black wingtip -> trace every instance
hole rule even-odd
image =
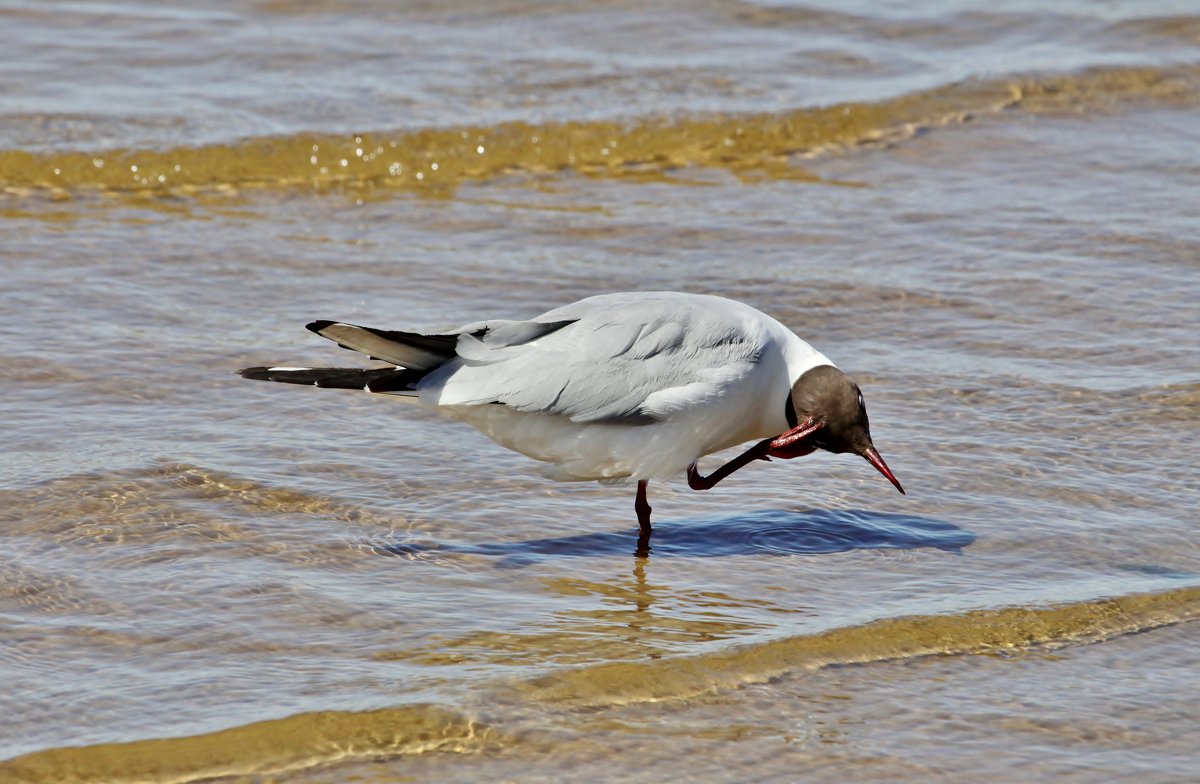
[[[270,368],[265,366],[257,367],[245,368],[234,372],[243,378],[255,380],[270,380]]]
[[[398,368],[389,372],[380,373],[374,377],[367,383],[366,387],[370,392],[379,393],[413,392],[415,386],[429,371]]]
[[[325,329],[332,325],[333,325],[339,322],[328,320],[316,320],[306,325],[306,329],[318,334],[320,334],[321,330]]]

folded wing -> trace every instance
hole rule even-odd
[[[437,405],[454,406],[499,403],[524,412],[561,415],[581,423],[647,424],[663,420],[673,412],[719,398],[751,371],[767,340],[760,325],[735,313],[714,312],[701,306],[683,307],[676,301],[669,309],[645,298],[629,301],[608,297],[597,297],[555,310],[531,322],[488,322],[464,328],[456,345],[458,358],[428,375],[420,384],[421,398]],[[542,326],[555,327],[536,335]]]

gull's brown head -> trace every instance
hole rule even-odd
[[[789,420],[793,427],[773,440],[768,454],[779,457],[795,457],[819,449],[835,453],[852,453],[864,457],[903,494],[904,490],[875,448],[870,435],[868,417],[860,388],[840,370],[830,365],[822,365],[809,369],[797,379],[791,390]]]

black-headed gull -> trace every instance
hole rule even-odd
[[[547,464],[546,473],[557,480],[637,481],[636,509],[640,525],[639,551],[645,551],[651,531],[647,481],[685,472],[692,489],[705,490],[754,459],[801,457],[818,449],[863,456],[903,494],[903,489],[872,444],[863,397],[857,385],[824,356],[776,320],[745,304],[716,296],[669,292],[600,294],[523,321],[485,320],[439,334],[389,331],[330,321],[308,323],[308,330],[391,366],[371,369],[342,368],[255,367],[238,371],[245,378],[376,392],[407,397],[476,428],[501,445]],[[763,439],[706,478],[698,473],[697,458],[741,443]]]

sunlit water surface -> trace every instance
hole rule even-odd
[[[1200,204],[1200,19],[1189,4],[1018,4],[1002,12],[976,3],[662,6],[337,3],[143,4],[0,2],[5,89],[0,97],[0,412],[6,437],[0,467],[0,779],[17,781],[356,780],[580,780],[831,781],[1193,781],[1200,777],[1196,617],[1200,612],[1200,555],[1196,543],[1200,264],[1196,205]],[[314,317],[400,328],[441,328],[485,317],[522,318],[593,293],[632,289],[678,289],[738,297],[780,318],[862,383],[877,445],[910,494],[903,498],[861,461],[829,455],[752,466],[705,494],[677,482],[651,485],[657,530],[649,558],[634,558],[633,488],[550,483],[530,461],[394,398],[244,382],[231,372],[249,364],[352,364],[353,357],[302,329]]]

